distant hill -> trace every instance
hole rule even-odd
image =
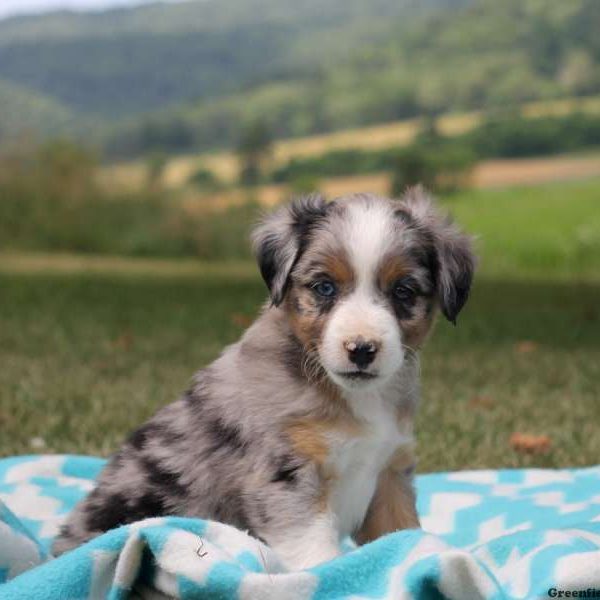
[[[153,149],[178,150],[224,146],[234,144],[244,123],[264,118],[275,136],[294,136],[450,110],[502,106],[529,100],[600,93],[600,44],[596,29],[600,19],[600,1],[591,0],[369,0],[197,0],[179,4],[162,4],[96,14],[61,13],[0,21],[0,96],[4,85],[14,86],[49,113],[41,120],[34,109],[11,113],[10,122],[4,110],[0,111],[0,131],[35,128],[43,121],[41,132],[80,134],[105,145],[114,154],[136,155]]]
[[[34,138],[58,135],[70,130],[83,130],[86,126],[81,122],[75,113],[50,96],[28,90],[10,82],[0,79],[0,145],[5,140],[21,136]]]
[[[191,100],[220,97],[266,81],[309,78],[316,66],[314,56],[305,61],[301,47],[306,39],[326,46],[329,35],[335,34],[347,50],[351,29],[381,27],[387,20],[416,10],[415,5],[432,6],[447,4],[460,4],[460,0],[429,0],[417,2],[406,0],[331,0],[327,1],[311,0],[200,0],[192,2],[115,10],[99,14],[58,13],[53,15],[10,20],[0,24],[0,77],[52,96],[74,110],[107,116],[131,115]]]

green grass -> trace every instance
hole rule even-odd
[[[0,360],[3,366],[0,372],[0,451],[1,455],[32,452],[31,439],[41,437],[47,442],[44,451],[106,454],[115,449],[125,434],[160,406],[175,398],[195,370],[208,362],[241,333],[240,315],[253,316],[264,297],[263,285],[251,273],[235,280],[221,277],[148,277],[0,274]],[[481,278],[456,329],[441,321],[423,357],[423,399],[417,428],[421,471],[525,465],[560,466],[594,464],[600,455],[600,439],[595,433],[600,414],[596,387],[600,376],[600,285],[591,284],[549,283],[519,283]],[[514,431],[547,434],[554,440],[551,454],[532,457],[516,454],[508,445]],[[537,349],[523,355],[516,346],[525,339],[537,343]],[[492,405],[472,408],[472,400],[484,395]]]
[[[485,273],[496,277],[513,278],[519,276],[571,277],[575,276],[600,277],[600,180],[592,179],[585,181],[496,190],[476,190],[464,191],[446,200],[446,205],[460,224],[478,236],[477,246],[481,259],[481,268]]]
[[[0,355],[3,367],[0,371],[0,421],[3,433],[0,437],[0,455],[27,452],[32,437],[44,437],[49,451],[107,453],[114,449],[123,435],[160,405],[173,399],[186,385],[194,370],[216,356],[226,342],[234,340],[241,328],[235,324],[235,314],[252,314],[264,293],[257,281],[247,278],[228,279],[209,275],[198,280],[191,278],[58,275],[5,275],[0,275]]]
[[[445,200],[460,222],[479,235],[482,264],[470,301],[455,328],[441,320],[423,355],[423,399],[418,419],[419,471],[488,467],[589,465],[597,462],[600,455],[598,384],[600,380],[600,267],[598,205],[600,182],[596,181],[502,191],[470,192]],[[216,357],[224,345],[235,340],[244,328],[244,319],[252,317],[266,296],[255,267],[247,263],[195,263],[109,258],[0,255],[0,455],[45,451],[108,454],[116,448],[126,433],[183,390],[194,371]],[[514,432],[549,435],[553,444],[549,454],[532,456],[515,453],[508,441]],[[45,448],[33,443],[36,437],[45,440]],[[530,342],[528,352],[522,352],[524,341]]]

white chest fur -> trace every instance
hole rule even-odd
[[[379,474],[398,447],[411,442],[410,432],[400,431],[394,408],[388,404],[377,394],[351,399],[355,414],[364,424],[362,435],[350,437],[346,436],[331,440],[330,466],[335,474],[330,497],[330,506],[335,516],[340,534],[344,536],[352,533],[362,522],[375,491]]]

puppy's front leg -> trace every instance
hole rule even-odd
[[[310,517],[287,528],[270,541],[270,545],[287,568],[291,570],[300,570],[309,568],[332,559],[340,555],[339,536],[334,516],[328,512],[322,512]]]
[[[411,455],[401,449],[388,467],[382,471],[379,477],[377,487],[362,525],[354,536],[356,543],[363,544],[370,542],[382,536],[397,530],[419,528],[420,524],[416,508],[416,500],[412,478],[412,470],[413,460]]]

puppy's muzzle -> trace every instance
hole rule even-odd
[[[359,336],[358,338],[344,342],[344,347],[346,350],[348,355],[348,359],[360,369],[365,369],[373,362],[380,347],[380,342],[373,340],[365,340]]]

